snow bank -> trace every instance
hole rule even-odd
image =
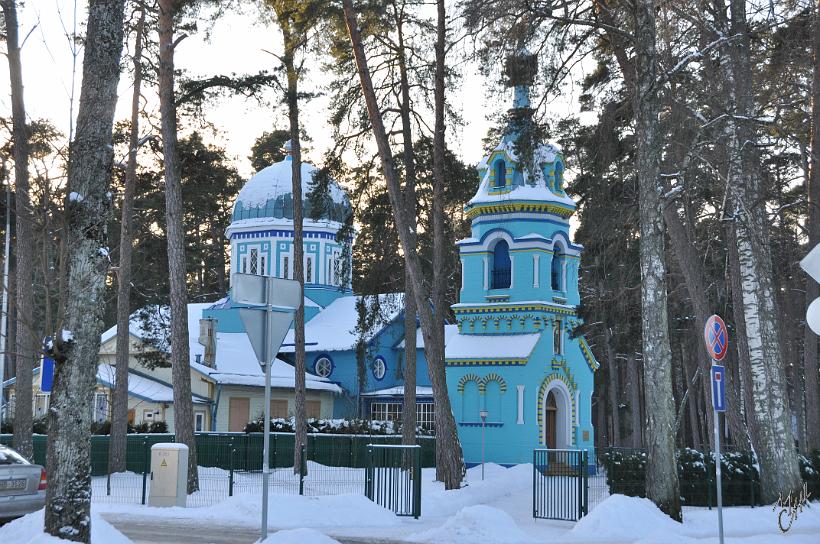
[[[640,539],[647,539],[648,543],[653,537],[662,535],[667,542],[681,532],[682,525],[674,521],[661,511],[648,499],[615,494],[609,497],[598,505],[586,516],[579,521],[572,530],[572,534],[576,536],[599,540],[608,538],[629,540]]]
[[[282,495],[271,493],[269,500],[268,524],[271,529],[359,527],[363,528],[399,526],[401,522],[392,512],[372,502],[361,494],[346,494],[327,496],[302,496],[290,494]],[[94,505],[97,511],[113,513],[126,513],[142,517],[187,519],[207,521],[222,524],[255,525],[261,517],[261,494],[255,493],[237,495],[212,506],[197,508],[183,508],[177,507],[157,508],[135,505],[103,504]]]
[[[521,530],[510,515],[499,509],[483,505],[476,505],[461,509],[454,517],[447,520],[441,527],[421,532],[411,536],[407,540],[414,542],[428,542],[440,544],[473,544],[479,542],[490,542],[496,544],[511,544],[530,543],[535,541]]]
[[[277,532],[260,542],[260,544],[339,544],[339,542],[327,536],[320,532],[310,529],[295,529]]]
[[[0,527],[0,542],[4,543],[27,544],[61,544],[69,541],[49,535],[43,532],[44,520],[44,510],[39,510]],[[97,514],[92,513],[91,544],[132,544],[131,540],[126,537]]]

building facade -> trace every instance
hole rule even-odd
[[[459,331],[447,343],[446,356],[448,388],[467,464],[481,462],[483,437],[486,460],[504,464],[531,462],[534,447],[593,450],[593,435],[591,407],[594,373],[598,366],[585,339],[572,333],[581,322],[577,312],[579,302],[578,275],[582,247],[571,242],[568,223],[577,206],[564,190],[564,159],[558,145],[533,140],[527,78],[516,86],[510,120],[500,143],[478,166],[479,189],[464,209],[471,222],[471,237],[458,242],[462,269],[460,301],[453,308]]]

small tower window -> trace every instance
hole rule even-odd
[[[564,257],[559,246],[555,243],[552,261],[551,274],[551,286],[553,291],[564,291],[563,280]]]
[[[493,251],[493,263],[491,289],[505,289],[510,287],[511,283],[511,262],[508,243],[504,239],[497,242]]]
[[[561,320],[555,320],[553,327],[553,348],[554,354],[559,355],[563,355],[563,345],[562,324]]]
[[[563,190],[563,175],[564,167],[561,161],[556,163],[554,173],[554,187],[556,192],[559,192]]]
[[[506,165],[504,160],[498,160],[495,164],[495,187],[504,187],[506,184]]]

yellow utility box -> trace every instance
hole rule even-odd
[[[149,499],[149,506],[165,507],[176,506],[185,507],[187,495],[187,481],[189,448],[185,445],[176,443],[157,443],[151,447],[151,477]]]

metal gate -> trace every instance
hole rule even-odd
[[[419,517],[421,513],[421,449],[419,445],[412,446],[390,445],[371,445],[367,445],[367,462],[365,478],[365,495],[372,501],[392,511],[397,515]]]
[[[533,492],[533,518],[576,521],[588,513],[588,451],[578,450],[536,449],[534,453]]]

